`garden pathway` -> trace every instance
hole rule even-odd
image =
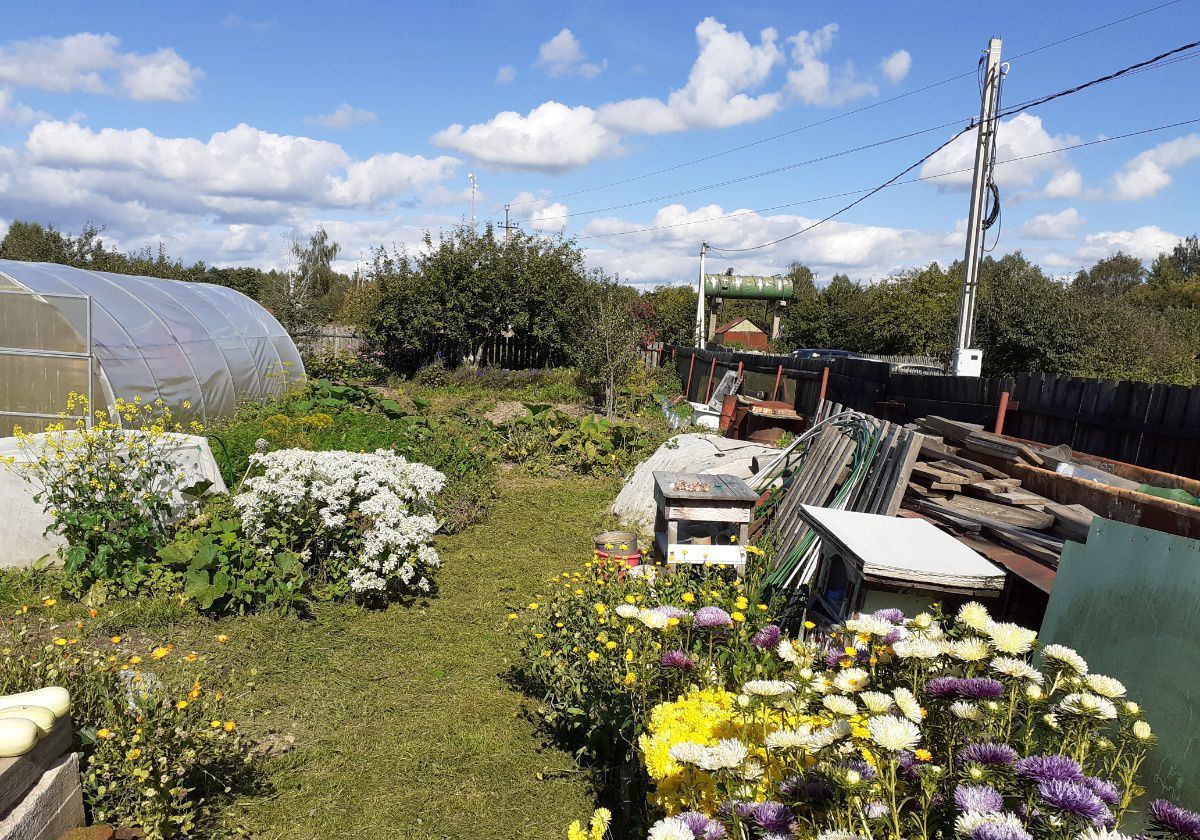
[[[501,498],[486,522],[439,542],[445,564],[439,575],[440,594],[425,607],[394,607],[386,611],[358,611],[343,607],[321,608],[315,622],[246,619],[232,624],[230,648],[244,649],[246,661],[259,663],[252,705],[261,711],[255,721],[296,736],[298,748],[272,761],[272,795],[245,799],[236,810],[255,836],[274,838],[451,838],[458,840],[563,838],[568,821],[589,816],[594,799],[587,775],[576,771],[569,755],[545,745],[522,711],[522,696],[502,679],[514,662],[515,645],[505,626],[509,609],[525,604],[551,574],[572,567],[588,555],[603,512],[617,491],[614,483],[586,480],[505,479]]]

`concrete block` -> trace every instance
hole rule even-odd
[[[78,754],[68,753],[52,765],[14,808],[0,820],[0,840],[56,840],[67,831],[85,823]]]

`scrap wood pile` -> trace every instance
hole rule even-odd
[[[959,532],[981,533],[1055,568],[1065,540],[1085,541],[1094,513],[1080,504],[1061,504],[1024,488],[1020,479],[974,457],[1041,467],[1061,462],[1062,449],[1039,450],[1020,441],[987,432],[980,426],[933,416],[918,419],[914,426],[923,433],[919,459],[910,473],[904,505]]]
[[[755,514],[756,539],[774,543],[776,564],[764,582],[772,588],[791,589],[809,581],[819,555],[819,539],[801,517],[801,504],[894,516],[898,510],[918,454],[922,436],[904,428],[827,401],[821,405],[812,427],[755,475],[750,484],[763,495]]]

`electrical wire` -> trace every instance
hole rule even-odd
[[[973,72],[966,72],[940,80],[906,92],[756,140],[687,161],[626,178],[594,186],[550,196],[509,203],[513,207],[576,196],[630,183],[681,169],[751,148],[862,113],[936,88],[970,76]],[[1184,0],[1171,0],[1142,10],[1092,28],[1031,49],[1012,57],[1008,61],[1014,61],[1161,10],[1177,4]],[[497,214],[495,210],[488,218]]]
[[[743,210],[710,218],[692,220],[664,225],[604,233],[585,235],[579,238],[587,240],[648,233],[681,227],[739,218],[870,192],[873,188],[868,187],[752,210]],[[1000,166],[1040,157],[1145,135],[1151,133],[1200,123],[1200,116],[1163,125],[1078,143],[998,161],[995,164]],[[891,187],[936,180],[973,171],[973,167],[964,167],[903,180],[890,184]]]
[[[1200,46],[1200,41],[1195,41],[1117,71],[1054,93],[1024,102],[996,114],[993,118],[997,125],[1002,117],[1015,115],[1029,109],[1115,79],[1142,68],[1147,68],[1166,58]],[[901,177],[921,165],[975,126],[969,126],[890,179],[854,201],[822,219],[788,235],[758,245],[741,248],[721,248],[710,246],[711,251],[739,253],[757,250],[773,246],[801,235],[841,215],[864,201],[876,193],[898,181]]]

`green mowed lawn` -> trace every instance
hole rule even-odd
[[[602,527],[605,512],[618,487],[610,480],[508,478],[502,482],[501,498],[487,521],[438,542],[444,560],[438,596],[423,606],[395,606],[380,612],[341,606],[322,607],[308,620],[263,617],[196,623],[176,628],[177,644],[200,647],[226,664],[255,669],[253,690],[232,699],[251,735],[275,732],[296,738],[294,747],[267,762],[267,792],[242,798],[228,813],[229,828],[240,824],[255,837],[282,838],[561,838],[569,821],[590,816],[595,797],[588,773],[577,770],[570,756],[546,743],[524,711],[524,697],[504,679],[514,662],[515,644],[506,627],[508,611],[526,603],[551,574],[575,567],[591,554],[591,536]],[[214,645],[213,634],[228,633],[228,644]]]

